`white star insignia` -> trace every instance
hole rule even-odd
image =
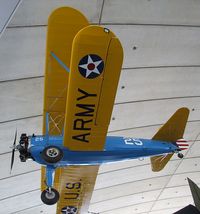
[[[88,56],[88,60],[86,64],[79,65],[79,67],[86,69],[86,74],[85,76],[86,78],[92,73],[100,74],[99,69],[98,71],[97,67],[102,61],[103,60],[96,61],[94,62],[90,56],[89,54]]]

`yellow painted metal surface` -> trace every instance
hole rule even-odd
[[[75,36],[79,30],[88,25],[87,19],[78,11],[72,8],[67,7],[63,7],[55,10],[50,16],[48,20],[46,52],[45,77],[44,96],[43,129],[43,134],[45,134],[45,118],[46,112],[49,112],[49,135],[60,135],[63,129],[64,125],[65,112],[66,104],[66,100],[68,84],[68,80],[69,74],[56,58],[60,59],[65,66],[70,67],[70,60],[71,56],[72,42]],[[44,181],[45,179],[45,168],[42,167],[41,175],[41,188],[42,190],[46,188]],[[55,176],[55,178],[59,177],[58,169]],[[55,56],[58,58],[53,57]]]
[[[71,207],[74,207],[75,211],[77,208],[77,212],[73,213],[80,214],[88,213],[88,209],[90,201],[94,187],[96,179],[96,176],[98,172],[99,166],[70,166],[68,167],[59,169],[61,170],[60,177],[58,181],[59,182],[59,186],[58,191],[60,192],[60,196],[61,200],[58,202],[57,209],[57,213],[62,213],[61,211]]]
[[[73,42],[70,70],[69,84],[66,109],[66,120],[64,134],[64,145],[72,150],[102,150],[104,146],[108,127],[112,111],[122,64],[123,53],[121,45],[119,41],[112,32],[106,30],[106,33],[103,27],[95,26],[88,26],[80,31],[76,36]],[[87,213],[99,166],[71,166],[61,170],[60,178],[59,178],[61,198],[58,204],[57,213],[61,213],[62,209],[66,209],[70,206],[77,210],[77,213]],[[87,69],[82,69],[83,73],[79,69],[80,65],[83,67],[88,68],[88,60],[90,55],[91,59],[93,54],[92,63],[98,62],[97,64],[102,66],[101,59],[103,62],[103,69],[97,68],[101,73],[94,78],[87,77]],[[84,57],[86,61],[82,62]],[[95,60],[94,54],[97,58]]]
[[[123,51],[120,42],[112,32],[99,26],[88,26],[88,22],[81,13],[71,8],[60,8],[52,13],[49,19],[48,25],[46,57],[45,80],[43,133],[45,133],[45,115],[48,111],[50,115],[49,127],[51,135],[60,135],[64,126],[64,145],[71,150],[101,150],[103,149],[112,111],[121,69],[123,56]],[[57,205],[57,213],[61,213],[63,209],[72,208],[77,209],[77,214],[87,213],[90,201],[99,167],[97,166],[70,166],[63,168],[57,169],[55,174],[54,187],[60,192],[60,199]],[[84,57],[87,61],[89,54],[94,61],[90,65],[90,73],[95,73],[98,75],[94,78],[90,78],[90,74],[84,76],[79,69],[80,62]],[[42,172],[42,189],[45,189],[44,180],[45,171],[43,167]],[[65,66],[70,67],[70,73],[68,74]],[[94,56],[101,57],[94,60]],[[96,65],[95,72],[92,71]],[[99,69],[101,72],[98,76]]]
[[[158,140],[170,142],[176,142],[178,138],[179,139],[183,138],[183,136],[188,118],[189,114],[189,109],[187,108],[181,108],[177,110],[172,116],[159,130],[154,136],[152,139],[154,140]],[[169,154],[167,155],[163,155],[152,157],[151,156],[151,161],[152,171],[158,171],[162,170],[171,158],[173,155],[174,154]]]
[[[99,26],[89,26],[79,31],[73,42],[72,55],[70,69],[69,84],[66,109],[66,121],[64,133],[64,145],[72,150],[102,150],[104,146],[105,140],[112,111],[121,69],[123,57],[123,51],[120,42],[112,32]],[[95,74],[89,70],[89,64],[94,64],[96,61],[101,67],[96,66],[97,75],[94,77]],[[92,63],[90,63],[92,57]]]

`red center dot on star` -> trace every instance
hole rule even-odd
[[[95,64],[91,63],[90,64],[89,63],[87,67],[88,69],[89,70],[94,70],[95,68]]]

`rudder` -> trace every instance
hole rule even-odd
[[[155,140],[165,141],[168,142],[172,142],[176,143],[177,140],[183,138],[183,136],[188,118],[189,114],[189,109],[187,108],[181,108],[177,110],[172,116],[159,130],[153,137],[152,139]],[[165,155],[155,156],[150,158],[151,160],[152,171],[158,172],[158,171],[162,170],[171,158],[174,155],[172,154],[167,154]]]

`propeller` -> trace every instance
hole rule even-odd
[[[14,162],[14,158],[16,146],[17,134],[17,129],[15,132],[14,143],[13,141],[13,145],[12,149],[13,147],[12,151],[11,162],[10,173],[11,173],[13,166]]]

